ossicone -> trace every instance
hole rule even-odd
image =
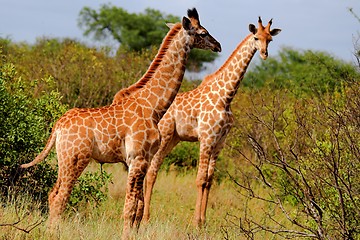
[[[192,18],[199,19],[199,16],[197,11],[196,8],[191,8],[193,9],[188,9],[187,13],[189,18]]]

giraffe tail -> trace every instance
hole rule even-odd
[[[56,140],[56,132],[53,130],[51,133],[51,134],[44,149],[43,150],[32,162],[25,164],[20,165],[20,168],[28,168],[35,165],[39,163],[47,157],[53,146]]]

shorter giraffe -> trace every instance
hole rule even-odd
[[[58,164],[58,178],[49,195],[49,219],[50,227],[58,220],[65,207],[75,183],[92,158],[100,163],[114,163],[123,162],[128,168],[128,175],[123,217],[124,215],[123,239],[128,238],[133,228],[137,229],[142,219],[144,206],[143,183],[151,158],[156,152],[159,146],[160,137],[157,124],[173,101],[179,89],[184,75],[187,58],[192,48],[208,49],[216,52],[221,51],[221,46],[200,23],[199,17],[196,9],[188,10],[188,18],[184,16],[182,22],[173,25],[164,39],[156,56],[147,71],[139,81],[123,91],[116,103],[106,107],[84,109],[74,108],[65,113],[55,124],[49,139],[43,151],[30,163],[21,165],[21,168],[31,167],[45,159],[54,145],[56,145]]]
[[[224,145],[225,139],[231,128],[233,123],[233,115],[231,111],[230,104],[236,93],[242,79],[250,62],[257,50],[259,50],[261,58],[265,60],[268,56],[268,45],[273,36],[277,35],[282,30],[278,29],[270,30],[272,19],[265,28],[259,16],[258,29],[252,24],[249,25],[250,34],[239,44],[235,50],[226,61],[217,71],[210,75],[206,76],[202,83],[195,89],[191,91],[178,94],[171,106],[158,124],[161,137],[161,143],[159,149],[153,158],[146,176],[145,201],[144,219],[148,221],[150,214],[150,201],[153,187],[160,167],[166,155],[181,141],[200,141],[200,156],[196,183],[198,190],[195,211],[195,224],[200,227],[205,224],[207,204],[217,158]]]

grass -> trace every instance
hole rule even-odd
[[[249,204],[245,205],[245,198],[238,194],[234,185],[228,181],[224,181],[219,184],[214,184],[211,190],[207,212],[207,226],[201,230],[197,230],[192,223],[196,198],[195,173],[183,174],[160,172],[153,194],[151,209],[151,219],[149,223],[142,224],[134,239],[225,239],[225,228],[227,239],[246,239],[240,236],[235,226],[227,221],[228,214],[239,216],[243,213],[244,207],[249,207],[256,211],[259,206]],[[38,223],[28,234],[12,226],[1,226],[0,239],[5,240],[10,239],[14,240],[33,239],[57,239],[66,240],[85,239],[89,240],[96,239],[119,239],[121,235],[123,222],[122,215],[126,181],[126,174],[121,165],[108,165],[105,170],[113,174],[113,182],[109,187],[108,200],[97,207],[90,204],[77,209],[71,209],[64,214],[63,220],[54,234],[49,235],[46,227],[47,213],[42,213],[40,209],[44,207],[30,201],[26,197],[18,197],[18,199],[9,199],[7,204],[0,208],[0,224],[9,223],[14,223],[21,220],[15,227],[26,229]]]

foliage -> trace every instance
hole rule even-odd
[[[55,119],[57,119],[65,110],[65,106],[59,103],[60,97],[58,92],[52,91],[47,93],[43,92],[36,98],[34,98],[34,92],[38,83],[46,82],[51,85],[54,82],[52,78],[30,81],[24,80],[16,71],[14,66],[3,59],[0,69],[0,120],[1,124],[0,131],[0,176],[1,195],[6,196],[10,190],[17,191],[31,191],[35,198],[43,199],[47,196],[49,189],[53,182],[55,171],[50,164],[46,163],[39,165],[39,167],[30,169],[26,175],[19,177],[18,166],[23,163],[31,161],[34,157],[34,153],[38,153],[42,148]]]
[[[144,49],[148,49],[153,46],[157,47],[161,44],[162,40],[168,31],[168,28],[165,23],[172,23],[179,22],[180,18],[176,16],[164,14],[157,10],[147,8],[144,13],[129,13],[125,10],[119,7],[112,6],[111,4],[103,4],[98,11],[94,10],[89,7],[84,7],[79,14],[79,26],[84,29],[84,35],[87,36],[93,34],[95,40],[102,40],[111,38],[118,42],[122,48],[132,51],[141,51]],[[199,49],[193,49],[190,54],[187,68],[192,71],[198,71],[202,70],[204,62],[213,62],[219,54],[209,51],[203,51]]]
[[[151,61],[156,53],[155,49],[145,50],[140,53],[124,51],[120,51],[114,56],[109,56],[107,49],[100,49],[90,48],[76,41],[69,39],[60,40],[59,39],[38,39],[34,45],[21,44],[17,44],[6,42],[6,45],[0,42],[0,47],[6,48],[6,56],[16,67],[20,75],[27,79],[38,79],[47,78],[51,76],[54,80],[54,84],[50,85],[45,82],[38,83],[35,90],[35,94],[44,91],[49,91],[58,90],[63,97],[61,101],[71,107],[94,107],[106,105],[111,103],[114,95],[122,88],[126,87],[138,80],[147,69]]]
[[[153,45],[160,45],[162,40],[168,29],[165,23],[168,22],[178,22],[179,18],[172,15],[163,15],[160,11],[148,8],[142,13],[137,14],[133,13],[129,13],[125,10],[119,7],[116,7],[111,5],[103,4],[98,12],[90,7],[84,7],[79,14],[79,26],[85,28],[84,35],[88,36],[93,33],[95,40],[103,40],[110,37],[109,35],[123,47],[135,51],[140,51],[144,48],[148,48]]]
[[[0,70],[0,119],[1,123],[0,132],[0,195],[2,198],[15,193],[25,192],[33,198],[46,203],[48,194],[56,179],[57,170],[49,161],[45,161],[35,167],[20,171],[18,168],[20,164],[26,163],[32,161],[36,154],[42,150],[49,135],[51,128],[56,120],[66,111],[67,107],[59,102],[61,98],[59,93],[55,91],[47,93],[43,91],[39,93],[37,89],[39,85],[45,84],[51,86],[55,84],[52,76],[45,79],[30,81],[24,80],[16,70],[14,65],[6,61],[5,57],[2,54],[3,60]],[[99,203],[105,199],[106,185],[110,179],[110,175],[103,173],[99,175],[95,173],[88,173],[79,178],[79,183],[75,186],[74,193],[71,198],[70,205],[75,206],[85,202],[92,201]],[[54,158],[53,153],[47,158]],[[101,189],[105,187],[105,191]]]
[[[197,167],[198,160],[199,156],[199,145],[198,143],[186,142],[180,142],[167,156],[164,161],[162,168],[166,169],[168,171],[172,167],[174,167],[179,171],[187,170],[192,169]]]
[[[81,175],[78,181],[73,190],[69,201],[69,205],[73,207],[79,206],[79,204],[83,204],[89,202],[95,202],[97,205],[107,199],[108,188],[108,184],[111,180],[111,175],[104,171],[99,172],[101,173],[95,172],[87,172]]]
[[[241,220],[240,230],[249,237],[260,231],[266,231],[286,237],[310,237],[320,239],[357,239],[360,235],[359,221],[360,217],[359,207],[360,201],[359,195],[360,185],[359,171],[360,147],[359,123],[360,109],[360,84],[359,79],[343,79],[343,83],[335,92],[317,97],[313,95],[307,98],[300,99],[294,98],[294,94],[281,90],[271,90],[267,87],[253,93],[246,92],[242,98],[241,105],[236,113],[238,121],[231,139],[231,150],[241,156],[242,161],[252,169],[248,171],[241,169],[233,173],[232,177],[241,190],[249,199],[268,202],[269,207],[265,209],[263,214],[269,221],[255,221],[248,215]],[[282,212],[293,227],[285,228],[274,215],[277,209]],[[272,192],[267,197],[256,194],[255,186],[260,185]]]
[[[289,48],[283,48],[277,57],[263,61],[248,72],[244,79],[244,87],[255,87],[259,88],[264,86],[266,82],[272,83],[271,88],[274,89],[288,89],[297,95],[307,95],[313,93],[314,91],[320,94],[327,92],[331,92],[341,85],[344,79],[359,77],[359,73],[355,69],[353,65],[334,58],[325,52],[313,51],[309,50],[305,51],[299,51]]]
[[[218,56],[218,54],[210,51],[208,50],[193,48],[190,52],[188,59],[188,61],[186,67],[188,71],[196,72],[200,72],[205,69],[204,65],[204,61],[206,63],[210,63],[214,61]]]

